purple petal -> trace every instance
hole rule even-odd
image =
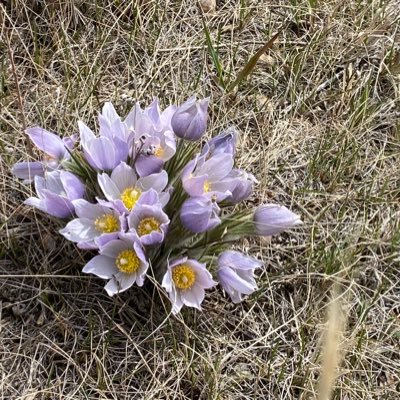
[[[109,279],[119,272],[118,268],[115,265],[113,260],[108,257],[102,255],[98,255],[89,261],[83,268],[83,272],[87,273],[91,273],[103,279]]]
[[[38,127],[34,127],[26,129],[26,133],[34,144],[41,150],[55,159],[60,160],[64,158],[66,151],[63,140],[57,135],[42,128]]]
[[[257,208],[254,214],[253,221],[254,219],[255,229],[257,234],[265,236],[270,236],[281,232],[294,226],[302,223],[300,217],[285,207],[274,204],[266,204]]]
[[[67,195],[68,199],[73,200],[79,199],[83,197],[85,192],[85,187],[78,177],[71,173],[66,171],[60,171],[60,179],[63,185],[65,191]]]
[[[44,176],[44,167],[42,163],[40,162],[21,162],[14,164],[14,165],[11,171],[13,175],[20,179],[29,180],[29,181],[33,180],[35,176]]]

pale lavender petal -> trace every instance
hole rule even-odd
[[[63,185],[65,191],[67,195],[68,199],[73,200],[79,199],[83,197],[85,192],[85,187],[78,177],[71,173],[66,171],[60,171],[60,179]]]
[[[106,137],[101,137],[93,140],[89,145],[88,150],[87,150],[95,164],[97,169],[111,171],[116,165],[116,149],[113,144],[112,140]]]
[[[160,172],[164,164],[164,161],[158,157],[153,155],[147,155],[141,154],[138,158],[135,164],[135,167],[137,172],[140,177],[145,177],[152,174]]]
[[[63,218],[71,216],[74,212],[74,208],[71,202],[67,199],[47,190],[43,190],[43,194],[44,196],[43,201],[45,205],[46,211],[47,213],[56,217]]]
[[[168,174],[163,169],[161,172],[144,177],[142,177],[138,180],[137,185],[138,187],[144,191],[151,189],[151,188],[155,190],[159,193],[167,186],[168,182]]]
[[[90,241],[94,239],[95,237],[99,236],[99,232],[95,228],[93,220],[86,218],[79,218],[71,221],[62,229],[58,231],[68,240],[75,242],[81,242]]]
[[[215,182],[220,180],[224,178],[229,174],[232,169],[234,163],[232,155],[223,153],[224,154],[219,154],[215,155],[206,161],[204,164],[197,172],[200,175],[207,174],[208,178],[211,182]]]
[[[129,246],[125,241],[121,240],[113,240],[109,242],[101,249],[100,254],[111,258],[114,259],[118,256],[118,254],[125,250],[129,248],[133,248],[133,245]]]
[[[236,291],[243,294],[250,294],[254,292],[257,287],[253,285],[244,279],[242,278],[231,269],[229,268],[220,268],[218,271],[218,277],[221,284],[226,291],[226,285],[232,288]]]
[[[102,234],[94,239],[95,248],[97,248],[101,249],[108,243],[113,240],[117,240],[118,238],[119,233],[118,232],[114,232],[112,233],[108,233]]]
[[[109,279],[119,272],[118,268],[114,265],[114,260],[108,257],[102,255],[98,255],[89,261],[84,267],[82,271],[86,273],[91,273],[103,279]]]
[[[204,193],[204,188],[206,181],[207,183],[207,178],[206,174],[201,176],[193,176],[183,179],[182,180],[183,187],[188,194],[193,197],[198,197],[203,195]]]
[[[88,218],[92,220],[96,219],[104,214],[113,213],[110,209],[99,204],[93,204],[83,199],[72,200],[76,213],[79,218]]]
[[[285,230],[293,227],[297,225],[302,223],[300,217],[285,207],[274,204],[266,204],[257,208],[254,214],[253,221],[254,219],[255,229],[256,233],[260,235],[267,236],[277,234]]]
[[[121,293],[125,291],[131,287],[135,282],[137,278],[137,274],[136,273],[128,274],[122,272],[118,272],[115,277],[118,283],[119,293]],[[140,286],[142,285],[137,285]]]
[[[58,160],[63,159],[66,152],[63,140],[57,135],[42,128],[38,127],[26,128],[26,132],[32,142],[41,150],[52,157]]]
[[[238,251],[228,250],[221,253],[218,259],[218,265],[222,267],[229,267],[238,269],[249,270],[253,270],[262,266],[262,263],[255,259],[247,256]]]
[[[63,142],[65,147],[70,150],[72,150],[76,143],[78,138],[77,137],[76,135],[72,135],[68,137],[62,139]],[[67,151],[65,158],[69,159],[70,157],[70,156]]]
[[[231,127],[226,130],[206,143],[202,150],[202,154],[206,154],[213,155],[223,153],[232,154],[230,155],[235,156],[237,139],[238,134],[235,128]]]
[[[122,193],[126,189],[131,187],[135,187],[137,180],[136,174],[133,168],[129,166],[124,162],[121,162],[113,171],[111,175],[111,179],[115,184],[118,189],[119,193]]]
[[[14,165],[11,171],[13,175],[20,179],[29,180],[33,180],[35,176],[44,176],[44,167],[42,163],[40,162],[21,162],[14,164]]]
[[[199,102],[196,101],[196,97],[192,96],[185,102],[177,108],[171,119],[171,125],[175,134],[181,138],[193,141],[197,140],[205,133],[207,125],[207,115],[208,99],[205,99]]]
[[[98,182],[101,189],[107,200],[112,201],[110,200],[115,200],[119,198],[121,194],[121,192],[111,178],[105,173],[98,175]]]
[[[204,232],[213,228],[221,222],[218,216],[219,209],[218,206],[209,199],[205,197],[191,197],[184,202],[181,208],[180,216],[183,226],[192,232],[197,233]]]
[[[114,295],[119,293],[119,284],[115,277],[113,277],[106,285],[105,287],[104,287],[110,297],[114,296]]]
[[[184,304],[190,307],[192,307],[196,308],[200,310],[201,308],[201,304],[204,299],[205,295],[205,292],[203,288],[197,285],[194,285],[190,290],[182,291],[181,292],[181,297]]]
[[[81,142],[81,143],[83,147],[87,152],[89,150],[89,146],[92,141],[96,139],[96,137],[92,130],[84,123],[82,121],[78,121],[78,126],[80,134]]]

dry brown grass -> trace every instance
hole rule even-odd
[[[312,399],[317,398],[321,362],[320,341],[332,284],[340,285],[347,324],[340,343],[343,357],[332,392],[333,399],[397,399],[400,388],[399,361],[400,132],[399,6],[397,0],[323,1],[217,1],[217,11],[204,17],[226,79],[234,78],[248,60],[281,26],[285,27],[270,53],[262,58],[250,78],[229,94],[220,86],[196,1],[36,1],[12,0],[0,8],[0,147],[1,151],[0,200],[0,398],[5,399]],[[185,310],[179,318],[170,317],[166,300],[151,284],[110,300],[103,289],[103,282],[79,272],[88,256],[57,235],[58,223],[20,204],[31,190],[11,177],[8,169],[16,161],[29,159],[22,123],[40,125],[65,135],[76,131],[78,118],[92,122],[103,102],[111,99],[123,115],[137,98],[147,103],[158,95],[164,104],[181,101],[193,92],[212,97],[210,135],[234,123],[241,132],[238,162],[262,181],[249,204],[270,201],[289,205],[303,216],[304,227],[266,242],[244,242],[240,245],[266,263],[259,277],[259,291],[241,305],[232,305],[217,288],[207,299],[202,313]],[[12,51],[23,105],[22,117],[6,43]]]

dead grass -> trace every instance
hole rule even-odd
[[[220,76],[211,56],[196,1],[34,1],[12,0],[0,8],[0,152],[0,260],[0,394],[2,399],[312,399],[317,398],[321,362],[321,338],[333,283],[340,285],[347,324],[340,343],[343,359],[334,383],[332,399],[397,399],[400,388],[399,361],[400,132],[399,6],[396,0],[322,1],[219,1],[216,13],[204,17],[220,66]],[[150,284],[109,300],[100,280],[81,274],[80,269],[88,256],[57,235],[58,223],[20,205],[31,190],[10,177],[9,168],[16,161],[29,159],[22,123],[40,125],[65,135],[76,132],[78,118],[93,122],[102,102],[112,100],[123,115],[137,98],[147,103],[158,95],[164,104],[181,101],[193,92],[212,97],[210,135],[234,123],[241,132],[238,164],[254,173],[261,182],[249,204],[271,201],[288,205],[301,214],[305,227],[267,242],[244,242],[240,245],[266,263],[259,277],[259,291],[241,305],[234,306],[217,288],[207,299],[202,313],[185,310],[179,318],[169,316],[166,299]],[[232,81],[251,56],[281,27],[285,27],[270,53],[262,57],[250,78],[229,94],[220,83]],[[6,43],[10,43],[23,104],[22,117]]]

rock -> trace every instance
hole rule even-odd
[[[214,12],[216,9],[216,0],[200,0],[200,6],[203,12],[207,13],[212,12]]]

